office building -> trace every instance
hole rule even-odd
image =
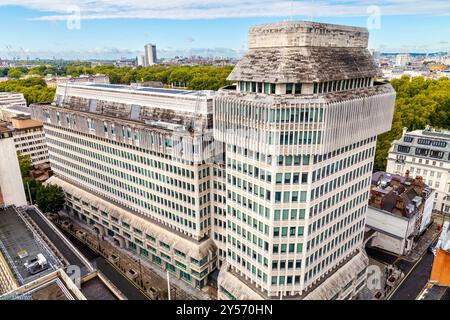
[[[5,105],[21,105],[26,106],[26,101],[23,94],[22,93],[8,92],[0,92],[0,107],[4,106]]]
[[[13,205],[20,206],[26,205],[27,203],[17,156],[13,135],[13,129],[9,128],[6,124],[0,122],[0,198],[0,207]]]
[[[16,151],[23,155],[31,157],[30,158],[32,165],[37,165],[49,162],[47,145],[45,140],[45,136],[42,123],[36,120],[32,120],[30,116],[18,116],[11,119],[12,128],[14,129],[13,134]]]
[[[31,106],[33,117],[43,122],[49,147],[50,162],[55,175],[47,181],[61,186],[66,194],[66,207],[72,216],[88,224],[100,234],[146,258],[195,287],[202,288],[211,273],[218,268],[219,299],[272,299],[281,296],[294,299],[353,299],[365,283],[365,272],[368,261],[362,246],[372,167],[377,134],[390,130],[395,94],[391,85],[375,82],[379,71],[367,48],[368,34],[366,29],[304,22],[288,22],[254,27],[249,32],[248,52],[235,67],[228,79],[238,83],[216,92],[91,84],[65,84],[58,86],[54,103]]]
[[[413,176],[421,176],[426,184],[436,191],[433,205],[433,209],[446,213],[450,213],[450,131],[440,130],[433,129],[427,126],[424,130],[417,130],[409,132],[404,128],[402,137],[398,140],[394,141],[388,155],[387,162],[387,171],[393,173],[403,175],[408,171]]]
[[[154,44],[148,44],[144,46],[145,60],[145,64],[144,65],[145,67],[150,66],[157,64],[157,60],[156,45]]]
[[[370,183],[377,135],[390,130],[396,91],[388,84],[379,83],[374,80],[380,73],[368,50],[368,30],[361,28],[306,22],[283,22],[252,27],[248,35],[248,51],[235,67],[228,78],[238,85],[220,90],[215,97],[214,120],[214,135],[216,140],[224,143],[226,191],[226,263],[221,267],[218,279],[219,299],[275,299],[282,296],[286,299],[353,299],[365,284],[368,260],[363,247],[363,240]]]
[[[143,55],[138,55],[136,58],[136,62],[137,66],[145,66],[145,56]]]
[[[431,223],[432,212],[434,196],[434,191],[424,183],[421,177],[413,178],[408,175],[404,176],[386,173],[381,171],[373,174],[372,178],[368,212],[367,217],[366,225],[373,233],[369,245],[400,255],[406,255],[410,253],[413,248],[415,238],[421,235]]]
[[[160,266],[193,286],[200,288],[206,285],[208,276],[216,267],[217,247],[210,237],[211,227],[211,168],[207,161],[212,150],[212,119],[213,97],[209,91],[195,92],[184,90],[92,84],[66,84],[57,87],[54,104],[31,105],[33,117],[44,123],[51,165],[55,175],[47,181],[62,187],[67,197],[66,207],[72,216],[84,222],[119,246],[127,248]]]
[[[0,92],[0,120],[7,121],[9,122],[11,118],[20,115],[29,115],[30,111],[28,107],[25,99],[22,93],[6,92]]]

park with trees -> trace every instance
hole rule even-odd
[[[392,129],[378,137],[374,167],[374,171],[384,170],[386,166],[386,158],[392,142],[401,137],[403,127],[407,127],[409,131],[423,128],[427,125],[437,129],[450,129],[450,79],[446,78],[435,80],[429,80],[422,77],[410,78],[404,75],[404,77],[390,81],[397,93],[395,109],[393,118]],[[161,82],[166,86],[184,87],[195,90],[216,90],[232,83],[226,79],[233,67],[229,66],[166,66],[158,65],[146,67],[118,67],[106,65],[92,67],[89,63],[80,62],[55,66],[34,66],[30,68],[15,68],[4,71],[0,69],[0,73],[10,75],[24,74],[41,76],[51,72],[62,76],[69,75],[74,77],[86,74],[91,75],[100,73],[108,75],[112,84],[129,84],[133,82],[155,81]],[[9,91],[22,92],[28,104],[39,102],[48,102],[53,100],[55,89],[47,87],[43,79],[36,77],[31,77],[27,79],[18,79],[0,82],[0,91]]]

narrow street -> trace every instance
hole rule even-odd
[[[91,249],[86,245],[70,234],[62,229],[60,229],[63,233],[80,252],[90,261],[93,266],[98,268],[129,300],[148,300],[148,297],[141,292],[129,279],[124,276],[118,271],[102,256]]]
[[[389,300],[415,300],[428,281],[431,271],[434,256],[431,252],[426,252],[422,258],[413,266],[412,270],[408,273],[399,286],[395,289],[394,293],[390,296]]]

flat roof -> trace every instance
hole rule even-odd
[[[69,87],[94,88],[104,89],[108,89],[116,91],[130,91],[136,93],[136,92],[169,95],[176,95],[178,96],[183,95],[190,96],[194,96],[194,97],[198,95],[203,96],[207,96],[207,93],[212,90],[190,90],[182,89],[160,88],[147,87],[124,85],[107,84],[91,83],[63,83],[59,86],[64,86],[68,85]]]
[[[97,276],[81,284],[81,291],[85,297],[89,300],[119,300],[98,276]]]
[[[37,236],[28,227],[18,214],[14,208],[11,207],[6,209],[0,210],[0,248],[8,263],[11,270],[15,276],[17,281],[22,285],[30,282],[36,279],[52,272],[58,268],[56,264],[56,258],[50,254],[36,238]],[[24,264],[29,260],[35,258],[40,252],[47,260],[49,268],[34,275],[29,274]],[[22,258],[18,255],[22,253],[26,255]]]
[[[75,265],[80,267],[82,276],[87,274],[92,271],[92,267],[86,259],[75,247],[67,245],[63,235],[56,232],[54,230],[49,224],[39,213],[35,207],[30,207],[26,209],[28,215],[38,226],[45,234],[47,237],[64,257],[70,265]]]

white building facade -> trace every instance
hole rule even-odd
[[[20,170],[13,138],[13,131],[0,125],[0,201],[0,205],[9,206],[13,205],[18,206],[22,206],[27,205],[27,203]]]
[[[209,145],[212,141],[212,131],[207,128],[212,126],[212,98],[209,92],[196,93],[189,91],[94,84],[66,84],[58,87],[53,105],[32,105],[33,117],[43,122],[48,146],[51,166],[55,176],[49,179],[49,183],[60,185],[67,194],[67,209],[73,217],[86,223],[101,234],[111,238],[119,246],[128,248],[193,286],[200,288],[206,285],[208,276],[217,266],[217,247],[210,237],[211,227],[211,166],[206,163]]]
[[[405,127],[402,137],[398,140],[394,141],[388,155],[387,164],[387,171],[393,173],[404,175],[408,170],[411,176],[422,176],[425,182],[436,191],[432,209],[450,213],[450,131],[436,130],[428,127],[424,130],[416,130],[408,133]]]
[[[32,165],[37,165],[49,162],[48,150],[42,123],[34,120],[31,120],[30,117],[19,116],[11,119],[14,130],[13,134],[16,151],[23,155],[31,157],[30,158]]]
[[[219,276],[219,299],[255,299],[280,297],[310,299],[353,299],[365,283],[365,271],[368,261],[363,248],[363,238],[372,167],[377,135],[390,129],[396,92],[390,85],[374,83],[374,77],[380,73],[367,48],[368,33],[366,29],[305,22],[286,22],[252,27],[248,36],[248,51],[230,74],[229,79],[237,81],[236,89],[220,90],[215,100],[214,123],[215,139],[224,143],[226,163],[226,266],[222,267]]]

